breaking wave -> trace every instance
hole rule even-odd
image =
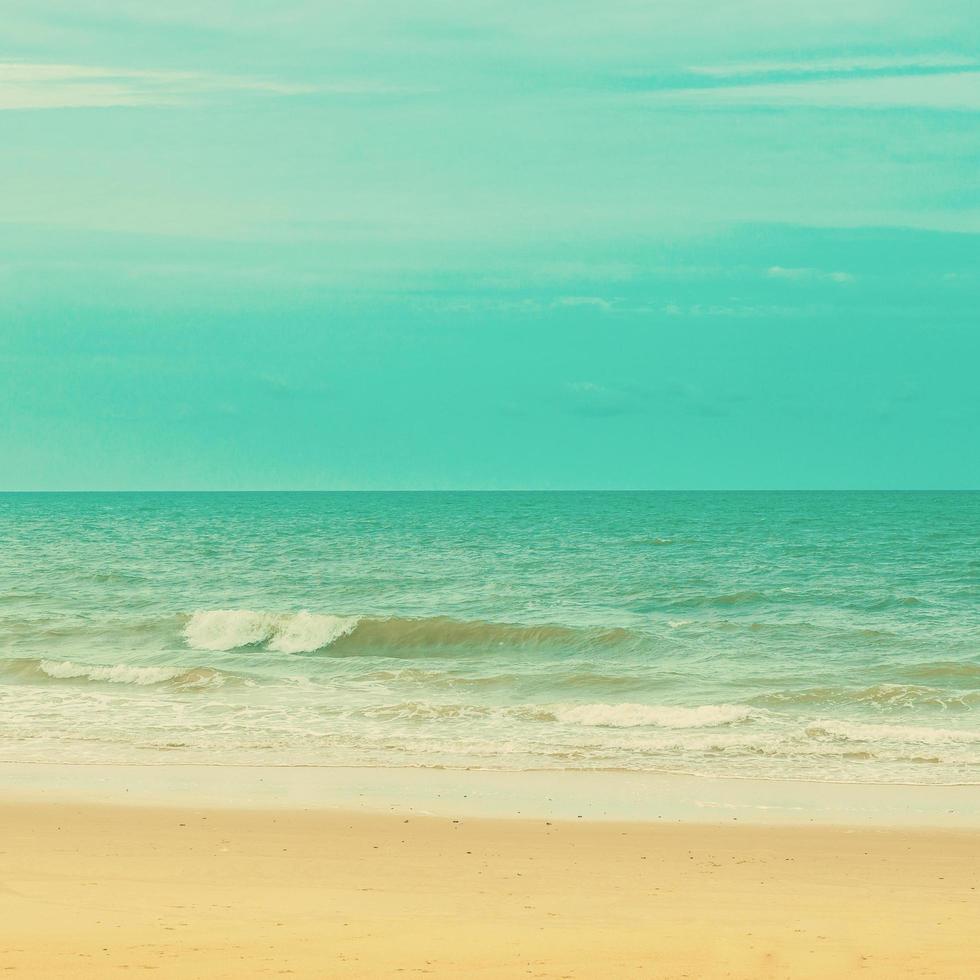
[[[220,609],[194,612],[184,628],[185,639],[192,648],[205,651],[225,651],[262,644],[271,650],[284,653],[314,652],[328,646],[354,629],[359,618],[317,614],[306,611],[289,614]]]
[[[225,651],[256,646],[282,653],[311,653],[328,648],[337,653],[367,653],[397,656],[401,652],[444,648],[485,650],[503,647],[513,648],[534,647],[576,648],[613,645],[629,641],[634,636],[626,629],[584,629],[555,625],[521,625],[455,620],[446,617],[410,618],[372,618],[309,613],[279,613],[243,610],[209,610],[192,613],[183,630],[185,640],[194,650]]]
[[[189,667],[84,664],[66,660],[62,661],[43,659],[25,659],[3,662],[3,671],[11,676],[31,680],[79,681],[96,682],[146,687],[165,684],[184,689],[222,686],[230,676],[225,673],[209,667]]]

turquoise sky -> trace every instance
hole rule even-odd
[[[980,26],[975,1],[829,0],[819,3],[722,0],[419,2],[5,0],[0,52],[0,488],[921,487],[980,487]]]

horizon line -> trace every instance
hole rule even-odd
[[[50,488],[0,489],[0,495],[31,494],[369,494],[442,493],[447,494],[544,493],[975,493],[980,492],[980,487],[729,487],[632,487],[610,488],[571,487],[559,488],[521,487],[499,488],[423,488],[192,488],[170,489],[130,488],[94,488],[54,489]]]

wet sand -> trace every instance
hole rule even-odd
[[[417,816],[318,809],[157,807],[11,801],[0,805],[0,964],[6,976],[97,978],[140,975],[187,978],[300,977],[727,977],[966,977],[980,974],[976,924],[980,919],[980,832],[960,829],[810,827]]]

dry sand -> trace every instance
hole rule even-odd
[[[329,811],[232,810],[11,803],[0,806],[0,966],[5,976],[29,978],[143,976],[194,978],[301,977],[659,977],[966,978],[980,976],[980,832],[943,830],[809,828],[426,818]]]

